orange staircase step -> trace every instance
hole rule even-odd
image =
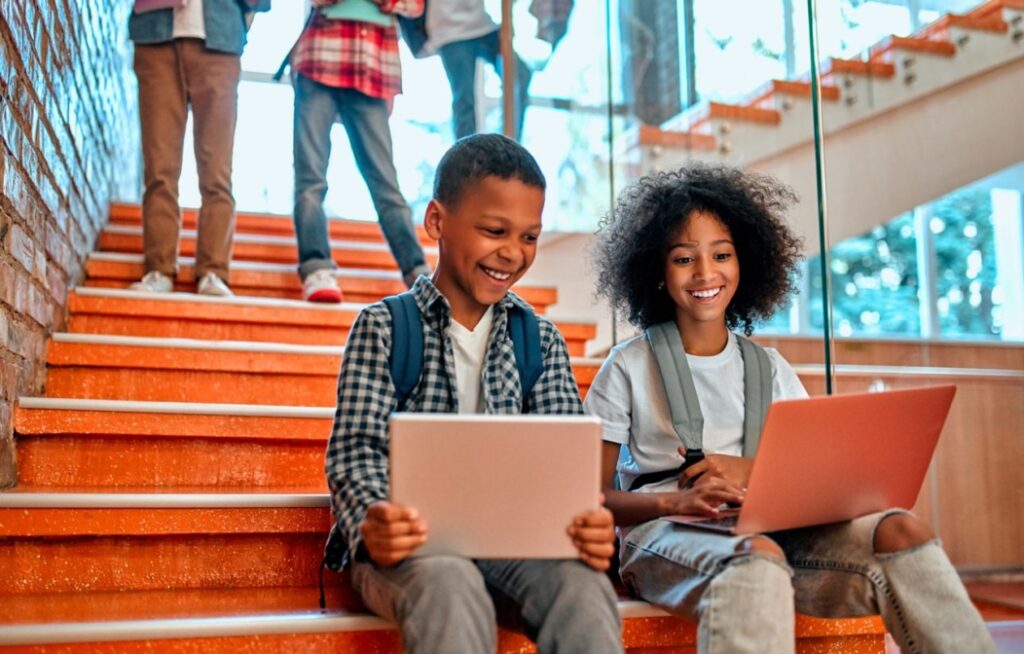
[[[270,489],[305,487],[319,493],[327,491],[323,471],[324,450],[333,422],[333,408],[159,403],[35,398],[22,398],[16,407],[14,421],[20,485],[41,488],[107,487],[118,490],[148,488],[190,488],[215,493],[218,486]]]
[[[274,236],[240,234],[234,237],[232,259],[239,261],[252,261],[296,264],[298,259],[297,248],[294,238]],[[396,263],[387,244],[370,242],[350,241],[332,241],[331,246],[334,260],[340,267],[392,270],[396,269]],[[107,227],[101,232],[98,243],[98,249],[109,252],[141,253],[143,248],[141,227],[115,225]],[[196,231],[186,230],[180,234],[179,255],[194,257],[196,250]],[[437,247],[425,248],[428,263],[433,267],[437,261]]]
[[[810,82],[775,79],[769,82],[750,95],[744,104],[756,107],[767,108],[775,106],[774,100],[776,96],[796,96],[804,98],[810,98],[812,93],[812,86]],[[840,88],[831,84],[822,84],[820,92],[823,100],[832,102],[840,100]]]
[[[716,102],[708,102],[705,109],[696,122],[701,123],[711,120],[729,120],[750,122],[771,125],[781,124],[781,114],[777,110],[760,108],[751,106],[735,105]]]
[[[642,124],[636,130],[630,131],[628,135],[629,141],[628,147],[635,147],[640,146],[647,147],[658,146],[688,150],[713,151],[717,146],[717,140],[713,135],[691,131],[668,130],[650,125]]]
[[[271,652],[320,652],[401,653],[393,625],[355,609],[338,608],[339,593],[335,587],[328,587],[328,610],[321,613],[316,604],[318,592],[314,587],[221,589],[166,591],[134,591],[117,593],[43,594],[17,596],[0,610],[0,651],[10,652],[2,646],[38,647],[35,652],[224,652],[250,651]],[[642,603],[624,599],[618,603],[623,622],[623,643],[630,652],[666,652],[691,651],[695,641],[695,626]],[[884,651],[882,631],[877,618],[826,621],[797,615],[795,627],[799,653],[838,651],[857,653]],[[535,652],[535,648],[521,635],[500,628],[498,654]]]
[[[1006,33],[1009,28],[1000,11],[991,14],[978,16],[970,15],[948,14],[928,25],[919,32],[917,36],[942,40],[947,39],[951,28],[956,28],[997,33]]]
[[[1001,15],[1003,9],[1007,9],[1019,11],[1024,11],[1024,0],[990,0],[982,4],[969,11],[967,15],[971,17],[986,17],[994,14]]]
[[[272,397],[274,404],[306,406],[333,406],[336,400],[337,378],[343,350],[337,347],[292,345],[246,342],[217,342],[78,334],[56,334],[50,342],[47,355],[48,370],[47,397],[139,400],[170,402],[211,402],[241,404],[264,404]],[[586,392],[601,363],[594,359],[573,359],[574,372],[582,395]]]
[[[236,215],[236,233],[286,236],[294,238],[294,223],[291,215],[269,214],[243,212]],[[382,243],[386,242],[377,222],[374,221],[331,219],[327,222],[330,239]],[[112,203],[109,210],[109,225],[141,226],[141,207],[134,204]],[[182,209],[182,228],[194,230],[197,226],[197,209]],[[437,245],[426,233],[422,225],[417,225],[416,230],[421,243],[425,246]]]
[[[323,305],[283,299],[240,297],[230,298],[210,298],[189,294],[152,295],[117,289],[78,288],[69,295],[69,332],[81,333],[220,340],[272,342],[314,345],[343,345],[362,304]],[[565,338],[571,355],[583,356],[587,342],[596,335],[596,327],[591,324],[558,321],[557,326]]]
[[[891,61],[896,51],[906,51],[948,57],[954,56],[956,52],[956,45],[949,41],[925,38],[894,36],[888,37],[869,49],[869,56],[873,60]]]
[[[232,262],[229,284],[237,295],[301,299],[301,285],[295,267],[290,265],[247,262]],[[376,270],[343,270],[339,271],[338,282],[348,302],[369,303],[376,302],[387,296],[403,292],[405,288],[398,273]],[[144,268],[141,255],[118,253],[92,253],[86,264],[88,286],[122,288],[141,278]],[[541,314],[557,300],[557,289],[524,286],[513,289]],[[195,277],[192,258],[181,257],[175,288],[180,291],[194,292]]]
[[[895,67],[892,63],[884,61],[866,61],[847,59],[827,58],[821,67],[820,74],[823,80],[835,75],[862,75],[880,78],[887,78],[895,75]]]
[[[326,494],[264,494],[248,492],[207,494],[37,493],[0,492],[0,558],[8,564],[0,568],[0,595],[23,593],[315,585],[323,543],[331,521]]]

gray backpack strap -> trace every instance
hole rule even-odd
[[[745,408],[744,421],[743,456],[753,457],[757,450],[765,417],[773,398],[772,375],[771,361],[766,350],[748,339],[737,334],[737,338],[744,365],[744,402]]]
[[[702,450],[704,422],[693,380],[678,329],[672,321],[650,326],[645,333],[656,360],[670,409],[674,430],[682,443],[687,449]]]

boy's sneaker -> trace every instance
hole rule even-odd
[[[143,276],[141,280],[130,285],[130,290],[154,293],[169,293],[173,291],[173,280],[168,276],[158,271],[149,271]]]
[[[201,278],[197,286],[197,293],[203,295],[221,297],[231,297],[234,295],[226,283],[217,275],[211,272],[207,272]]]
[[[309,274],[303,282],[302,296],[304,300],[311,302],[326,303],[340,303],[342,299],[342,293],[331,269],[320,269]]]

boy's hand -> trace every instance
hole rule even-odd
[[[742,488],[747,486],[753,462],[752,458],[739,457],[719,454],[705,455],[704,459],[686,468],[680,476],[678,484],[681,489],[693,485],[698,477],[715,477],[725,479]],[[685,457],[685,448],[679,448],[680,453]]]
[[[744,496],[743,490],[737,485],[725,478],[707,475],[702,477],[694,483],[693,487],[673,493],[660,494],[663,515],[700,515],[713,517],[719,514],[718,506],[724,503],[742,504]]]
[[[415,509],[379,500],[370,505],[360,527],[363,543],[371,559],[380,566],[389,566],[397,564],[412,554],[415,549],[423,545],[427,539],[427,525],[419,516]]]
[[[610,560],[614,552],[615,534],[613,517],[610,511],[602,507],[577,516],[569,527],[567,531],[579,553],[580,559],[595,570],[604,571],[610,567]]]

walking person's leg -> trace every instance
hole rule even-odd
[[[476,99],[476,62],[483,37],[454,42],[441,46],[439,54],[449,81],[452,94],[452,114],[453,126],[456,140],[477,132]]]
[[[379,223],[407,286],[411,286],[419,274],[430,274],[412,221],[411,210],[400,190],[393,158],[393,149],[386,102],[378,98],[372,98],[355,90],[343,89],[339,93],[341,118],[349,137],[356,163],[367,185],[378,216]]]
[[[210,51],[197,39],[187,39],[182,42],[186,75],[186,83],[193,113],[194,145],[200,192],[202,200],[198,218],[195,273],[200,292],[216,295],[231,295],[227,288],[235,222],[235,204],[232,192],[232,161],[237,112],[237,92],[241,70],[239,55]],[[211,273],[216,279],[206,279]]]
[[[154,45],[135,45],[134,67],[137,78],[143,164],[144,190],[142,201],[142,224],[145,273],[157,284],[135,283],[134,289],[168,292],[172,289],[172,281],[176,273],[180,218],[178,199],[178,183],[181,171],[183,143],[187,117],[187,97],[176,42]],[[154,279],[149,273],[159,273]]]
[[[515,88],[514,136],[517,141],[522,140],[525,113],[528,102],[529,85],[532,77],[532,68],[513,50],[515,61]],[[500,77],[504,75],[500,44],[499,31],[481,37],[481,50],[484,56],[494,67]]]
[[[304,300],[340,302],[341,294],[332,275],[335,268],[329,240],[328,226],[323,204],[328,188],[326,176],[331,149],[330,133],[338,115],[336,94],[338,90],[320,84],[302,75],[296,75],[294,79],[294,130],[293,149],[294,171],[294,208],[293,215],[299,258],[298,274],[304,283]]]

